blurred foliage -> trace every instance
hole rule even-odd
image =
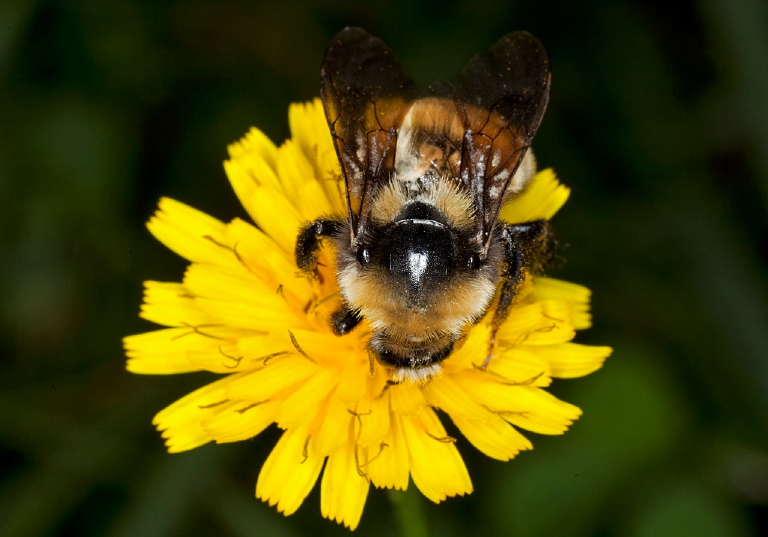
[[[534,437],[535,450],[507,464],[489,460],[462,446],[477,492],[436,507],[412,492],[391,502],[381,490],[371,493],[358,535],[391,535],[395,504],[424,511],[431,535],[602,536],[737,537],[768,534],[768,217],[768,3],[758,0],[660,2],[508,2],[499,0],[367,3],[336,0],[313,2],[94,0],[5,0],[0,7],[0,236],[1,352],[0,403],[0,534],[9,536],[346,535],[346,530],[320,518],[317,490],[296,515],[286,519],[252,497],[257,472],[278,435],[274,429],[251,441],[168,456],[150,422],[154,412],[208,380],[208,376],[140,377],[125,373],[120,337],[153,329],[137,318],[143,279],[179,280],[185,264],[151,238],[143,226],[161,194],[174,197],[225,220],[244,215],[220,168],[227,146],[255,124],[278,142],[287,136],[286,105],[317,95],[320,60],[331,35],[347,24],[360,25],[389,42],[420,83],[457,73],[463,62],[510,30],[527,29],[548,44],[554,67],[553,98],[535,147],[540,164],[554,167],[574,193],[557,220],[567,262],[556,276],[586,284],[594,291],[595,327],[579,337],[581,342],[613,345],[616,351],[603,370],[587,378],[555,383],[557,395],[584,408],[584,417],[562,438]]]

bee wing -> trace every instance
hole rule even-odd
[[[539,126],[548,102],[551,76],[548,54],[541,41],[526,32],[515,32],[507,35],[489,49],[471,59],[462,71],[454,88],[454,98],[464,129],[461,145],[460,180],[471,191],[477,214],[482,216],[478,233],[486,251],[505,197],[523,191],[529,178],[515,174]]]
[[[364,231],[370,210],[370,204],[379,187],[388,182],[394,168],[398,129],[405,113],[416,94],[415,84],[406,73],[390,48],[377,38],[359,28],[349,27],[337,34],[327,49],[321,72],[321,99],[345,180],[350,224],[353,239]]]

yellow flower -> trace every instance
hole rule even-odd
[[[146,374],[170,374],[205,370],[224,375],[162,410],[154,420],[170,452],[186,451],[209,442],[233,442],[252,438],[274,423],[284,432],[260,472],[255,494],[287,515],[296,511],[321,475],[321,514],[354,529],[359,522],[370,485],[405,490],[410,480],[433,502],[473,491],[465,463],[441,422],[447,415],[471,444],[490,457],[504,461],[533,446],[519,429],[545,434],[562,434],[581,412],[545,391],[552,379],[583,376],[599,368],[611,349],[571,343],[576,331],[590,326],[589,290],[578,285],[544,277],[529,278],[498,334],[499,347],[487,370],[478,369],[485,357],[490,328],[488,318],[474,326],[443,365],[443,373],[425,384],[388,384],[389,371],[370,362],[366,347],[368,328],[363,325],[344,337],[336,337],[326,319],[340,304],[330,245],[320,253],[320,278],[312,280],[298,272],[292,252],[300,226],[322,215],[345,213],[343,181],[319,100],[290,107],[291,138],[278,148],[255,128],[230,148],[225,168],[232,186],[256,225],[238,219],[226,224],[177,201],[164,198],[147,226],[155,237],[190,262],[182,283],[147,282],[141,317],[168,328],[128,337],[124,340],[130,372]],[[550,217],[565,203],[570,190],[559,184],[551,170],[543,170],[526,193],[505,206],[501,218],[512,223]]]

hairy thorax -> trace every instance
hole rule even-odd
[[[389,347],[404,355],[416,349],[452,344],[467,325],[473,323],[483,315],[494,295],[500,277],[502,253],[500,246],[492,245],[482,265],[470,267],[470,259],[480,248],[475,233],[476,223],[471,201],[446,175],[423,177],[416,188],[411,182],[398,181],[396,177],[378,193],[374,202],[368,234],[360,238],[353,248],[339,246],[337,263],[339,283],[346,303],[367,319],[378,336],[385,336]],[[368,249],[369,263],[361,264],[359,252],[362,247]],[[423,275],[419,272],[419,262],[424,262]],[[399,272],[398,265],[411,263]]]

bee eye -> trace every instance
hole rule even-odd
[[[358,247],[356,254],[356,258],[358,262],[362,267],[368,264],[370,260],[370,251],[368,247],[364,245]]]
[[[467,269],[472,271],[476,270],[480,268],[480,258],[478,254],[472,252],[467,259]]]

